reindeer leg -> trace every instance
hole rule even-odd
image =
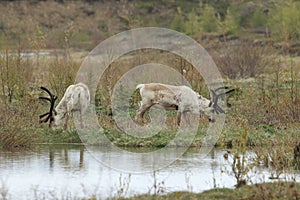
[[[183,112],[183,115],[186,122],[188,126],[190,126],[190,122],[189,117],[187,114],[187,112]]]
[[[212,117],[208,117],[208,121],[212,123],[216,122],[215,121],[215,119],[211,116]]]
[[[82,109],[80,109],[80,120],[81,128],[84,128],[83,120],[82,115]]]
[[[146,111],[148,111],[152,105],[150,105],[150,106],[146,104],[142,104],[141,108],[137,111],[135,118],[136,122],[137,121],[140,119],[142,119]]]
[[[64,127],[64,129],[67,129],[69,119],[72,109],[72,102],[68,102],[67,106],[66,117]]]
[[[181,118],[181,112],[182,111],[178,110],[177,115],[177,125],[180,126]]]
[[[67,129],[69,117],[69,112],[67,112],[66,115],[66,117],[64,125],[64,129]]]

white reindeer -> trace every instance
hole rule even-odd
[[[147,84],[140,84],[135,88],[140,90],[140,94],[142,99],[140,107],[136,114],[135,119],[137,121],[144,116],[145,112],[149,110],[152,106],[158,108],[168,110],[177,110],[177,124],[180,125],[181,119],[182,114],[189,125],[189,120],[186,114],[189,112],[196,114],[203,113],[208,116],[210,121],[214,122],[213,113],[226,113],[217,103],[219,97],[230,92],[235,91],[232,89],[224,93],[216,94],[217,91],[221,89],[226,89],[229,87],[221,87],[215,90],[211,91],[213,96],[212,100],[208,100],[190,88],[186,86],[176,86],[158,83],[151,83]]]
[[[49,112],[46,113],[39,116],[40,120],[40,123],[47,122],[50,120],[49,126],[50,128],[53,124],[56,126],[60,125],[64,118],[64,128],[67,128],[69,119],[71,112],[78,111],[80,112],[80,119],[81,127],[83,127],[83,121],[82,116],[86,110],[90,103],[90,93],[88,88],[85,84],[81,83],[76,83],[78,84],[71,85],[67,88],[65,93],[63,97],[57,106],[54,109],[54,104],[57,98],[57,96],[53,95],[47,88],[43,87],[40,88],[45,91],[49,94],[50,97],[40,97],[38,98],[46,100],[50,102],[50,108]]]

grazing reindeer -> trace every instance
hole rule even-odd
[[[221,87],[215,90],[211,90],[212,96],[212,100],[209,100],[200,95],[190,88],[186,86],[176,86],[158,83],[151,83],[147,84],[141,84],[137,85],[136,89],[140,89],[140,94],[142,99],[140,107],[136,114],[135,119],[143,118],[145,112],[149,110],[152,106],[158,108],[168,110],[177,110],[177,124],[180,125],[181,115],[183,114],[186,121],[189,125],[189,121],[186,115],[187,112],[190,112],[194,114],[198,114],[201,112],[208,116],[210,121],[214,122],[214,119],[212,115],[214,112],[218,114],[221,113],[225,113],[225,111],[217,104],[220,97],[233,91],[234,89],[218,94],[217,95],[217,91],[221,89],[228,89],[228,87]]]
[[[68,87],[63,97],[57,106],[54,109],[54,104],[57,98],[57,96],[53,95],[47,88],[43,87],[41,87],[41,89],[48,93],[50,97],[39,97],[39,99],[46,100],[50,102],[50,108],[48,112],[39,116],[40,120],[40,123],[45,123],[49,121],[49,126],[50,128],[53,124],[57,126],[61,124],[62,121],[65,117],[64,128],[67,128],[69,118],[72,111],[79,111],[80,113],[80,119],[81,127],[83,127],[83,123],[82,116],[85,111],[90,103],[90,93],[88,88],[85,84],[81,83],[76,83],[78,84],[71,85]]]

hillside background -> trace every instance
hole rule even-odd
[[[211,39],[225,40],[223,39],[250,38],[255,42],[272,41],[281,47],[283,42],[291,47],[296,47],[300,36],[300,1],[294,0],[285,1],[277,0],[195,0],[159,0],[155,1],[137,0],[103,0],[69,1],[60,0],[54,1],[15,1],[0,1],[0,44],[2,48],[14,49],[17,45],[26,50],[35,49],[60,49],[69,48],[91,50],[101,41],[119,32],[133,28],[151,26],[169,28],[182,32],[194,38],[205,46],[208,42],[204,42]]]

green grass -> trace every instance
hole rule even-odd
[[[145,9],[154,7],[159,5],[164,4],[163,1],[156,1],[158,2],[152,1],[146,1],[144,2],[137,2],[136,1],[135,6],[137,9],[141,9],[145,8]]]
[[[250,132],[247,139],[247,146],[250,147],[258,146],[259,147],[269,146],[270,145],[270,141],[274,140],[278,140],[279,141],[284,142],[288,145],[292,139],[296,142],[300,140],[300,134],[299,129],[295,128],[275,128],[274,126],[270,125],[261,125],[257,127],[251,127]],[[225,124],[225,126],[217,144],[217,146],[224,146],[231,147],[232,141],[236,139],[236,133],[244,130],[238,130],[234,127],[229,125],[228,128]]]
[[[170,130],[162,130],[150,137],[142,138],[132,136],[117,128],[109,127],[103,129],[105,137],[115,145],[121,147],[146,147],[161,148],[167,145],[176,137],[177,131],[176,129]],[[66,130],[59,128],[55,128],[49,129],[46,125],[38,128],[37,127],[29,129],[25,132],[35,135],[35,142],[40,143],[82,143],[81,138],[86,143],[94,145],[102,145],[103,143],[99,133],[93,132],[88,132],[80,138],[75,128],[70,127]],[[300,133],[297,128],[284,128],[280,129],[269,125],[263,125],[256,127],[251,127],[247,140],[247,147],[265,147],[270,145],[270,141],[281,141],[286,143],[286,145],[291,145],[292,138],[297,142],[300,138]],[[215,146],[218,147],[232,148],[232,143],[236,138],[237,134],[245,129],[241,128],[237,129],[237,127],[226,123]],[[193,138],[192,143],[188,146],[195,147],[200,147],[206,134],[207,124],[203,125],[200,125],[198,131]],[[178,147],[185,146],[189,142],[184,140],[173,143],[169,146]]]
[[[82,143],[80,138],[75,129],[69,129],[65,130],[61,128],[57,128],[49,129],[47,126],[46,128],[42,128],[36,129],[37,135],[39,135],[37,142],[38,143],[56,144],[59,143]]]
[[[275,199],[279,200],[292,199],[300,199],[300,184],[292,182],[279,182],[277,183],[269,183],[257,184],[249,186],[245,186],[238,189],[229,189],[225,188],[219,189],[212,189],[201,193],[179,192],[173,192],[168,194],[162,195],[152,195],[148,194],[135,196],[130,198],[117,198],[114,200],[144,200],[148,199],[157,200],[182,200],[190,199],[213,200],[232,200],[241,199],[246,200],[269,199],[267,200]]]

